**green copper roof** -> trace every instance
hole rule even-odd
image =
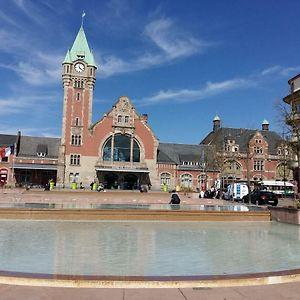
[[[262,123],[264,125],[269,125],[269,123],[265,118]]]
[[[71,48],[67,53],[65,59],[63,63],[71,63],[81,58],[89,65],[95,66],[96,67],[93,54],[89,47],[83,27],[81,26],[73,44]]]

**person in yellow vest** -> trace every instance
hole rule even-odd
[[[49,186],[50,190],[53,190],[54,188],[54,184],[55,184],[53,179],[51,178],[49,181]]]

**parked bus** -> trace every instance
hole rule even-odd
[[[280,181],[266,180],[267,181],[263,181],[259,182],[259,187],[260,189],[270,191],[276,194],[277,196],[282,197],[285,195],[285,196],[289,197],[293,197],[294,195],[294,186],[292,183],[284,181]]]

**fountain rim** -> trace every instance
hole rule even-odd
[[[268,272],[237,274],[213,275],[173,276],[118,276],[84,275],[74,275],[52,274],[30,273],[7,271],[0,271],[0,284],[27,286],[60,287],[87,288],[196,288],[230,287],[235,286],[246,286],[263,285],[300,282],[300,269],[285,270]]]

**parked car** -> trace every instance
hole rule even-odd
[[[278,199],[276,194],[272,192],[268,191],[260,190],[256,190],[250,193],[251,204],[265,205],[268,205],[277,206],[278,202]],[[242,198],[242,199],[244,203],[248,203],[249,199],[248,194]]]

